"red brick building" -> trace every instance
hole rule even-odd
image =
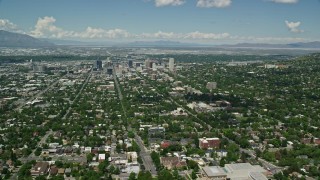
[[[220,139],[218,138],[207,138],[203,137],[205,138],[199,138],[199,148],[204,149],[212,148],[216,149],[219,148],[220,144]]]

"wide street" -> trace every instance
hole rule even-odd
[[[72,107],[72,106],[82,92],[84,88],[89,81],[91,77],[92,73],[92,71],[90,71],[90,72],[84,83],[83,83],[81,88],[74,99],[72,100],[74,101],[71,101],[70,105],[63,117],[62,119],[65,120],[70,111],[71,111]]]
[[[150,155],[150,153],[146,148],[144,145],[142,139],[141,141],[141,137],[136,134],[135,135],[135,139],[137,143],[141,150],[139,154],[140,154],[141,157],[146,170],[151,172],[152,175],[155,176],[157,175],[157,171]]]

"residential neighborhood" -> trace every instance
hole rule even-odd
[[[1,123],[0,134],[0,167],[2,179],[156,179],[281,179],[285,178],[312,179],[319,177],[319,147],[320,143],[318,105],[318,66],[319,53],[300,57],[282,56],[239,56],[207,55],[213,60],[202,60],[202,55],[174,55],[167,57],[163,55],[147,55],[130,53],[97,58],[92,60],[37,61],[37,57],[15,61],[1,61],[0,72]],[[238,58],[240,63],[230,62],[233,58]]]

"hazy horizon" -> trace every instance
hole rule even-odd
[[[61,40],[73,40],[85,42],[112,42],[116,43],[142,41],[174,41],[186,43],[209,44],[265,43],[278,44],[319,41],[320,37],[318,31],[320,27],[316,17],[320,16],[320,2],[316,0],[204,0],[123,0],[119,1],[107,0],[95,0],[91,1],[79,0],[70,0],[66,1],[58,0],[41,1],[37,0],[1,0],[0,5],[0,29],[15,32],[27,34],[37,38],[45,38]]]

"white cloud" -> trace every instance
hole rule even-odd
[[[48,16],[38,19],[34,29],[29,34],[36,37],[56,38],[61,39],[82,39],[107,40],[109,39],[116,40],[172,40],[186,42],[213,43],[244,42],[275,43],[279,43],[300,42],[306,40],[302,38],[288,37],[264,37],[244,36],[240,36],[232,35],[226,32],[220,33],[206,33],[198,31],[184,33],[168,32],[160,31],[153,33],[141,33],[135,34],[131,33],[126,30],[117,28],[113,29],[108,29],[89,27],[82,31],[69,31],[55,25],[56,19],[52,17],[46,17]],[[301,23],[299,22],[291,22],[285,21],[288,27],[291,32],[304,32],[298,28]],[[0,27],[5,25],[13,28],[17,27],[14,24],[0,19]]]
[[[270,0],[273,2],[278,3],[291,4],[297,3],[299,0]]]
[[[54,25],[55,21],[56,23],[56,18],[46,16],[42,18],[38,18],[38,20],[33,31],[31,31],[30,35],[37,37],[46,37],[50,36],[56,38],[60,38],[71,35],[74,32],[65,31],[62,29]]]
[[[22,31],[17,28],[19,27],[15,24],[11,22],[7,19],[0,19],[0,30],[4,30],[9,31],[22,33]]]
[[[186,2],[183,0],[155,0],[155,4],[157,7],[170,6],[178,6],[183,4]]]
[[[208,8],[214,8],[212,7],[219,8],[223,8],[231,5],[232,1],[230,0],[198,0],[197,5],[197,7]]]
[[[123,38],[127,38],[131,35],[125,30],[119,29],[115,29],[107,30],[100,28],[87,27],[85,31],[79,32],[65,30],[55,25],[56,19],[52,17],[44,16],[46,17],[40,18],[39,18],[35,26],[34,30],[32,30],[29,34],[35,37],[57,38],[73,38],[92,39],[106,38],[108,39]]]
[[[100,28],[96,28],[88,27],[84,32],[76,33],[74,33],[73,37],[76,37],[86,39],[95,39],[104,38],[109,39],[124,38],[128,38],[131,36],[126,30],[120,29],[115,29],[107,30]]]
[[[304,32],[303,30],[299,29],[299,27],[301,24],[301,22],[300,21],[296,22],[290,22],[286,20],[285,23],[289,30],[290,31],[296,33],[300,33]]]

